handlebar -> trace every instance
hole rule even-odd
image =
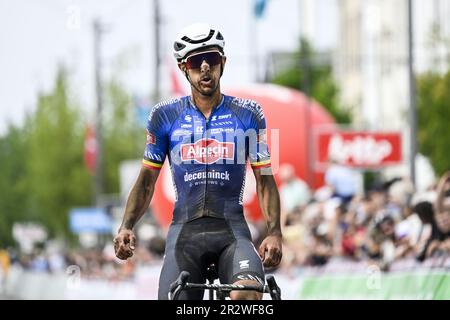
[[[178,298],[182,290],[184,290],[188,281],[190,277],[190,273],[186,271],[182,271],[177,279],[170,285],[169,290],[169,300],[178,300]]]
[[[281,300],[281,290],[277,284],[273,275],[268,275],[266,278],[268,289],[269,287],[269,292],[273,300]]]
[[[263,293],[269,293],[273,300],[281,300],[281,291],[276,282],[274,276],[271,275],[267,276],[267,285],[250,285],[228,284],[215,284],[211,283],[207,284],[202,284],[190,283],[188,282],[190,275],[188,271],[182,271],[177,279],[170,285],[169,292],[169,300],[177,300],[182,290],[212,290],[229,293],[233,290],[256,291]]]

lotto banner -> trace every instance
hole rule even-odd
[[[402,141],[400,132],[388,132],[343,131],[333,130],[335,131],[321,130],[316,132],[315,137],[315,160],[316,169],[321,170],[325,170],[329,160],[333,159],[344,165],[357,168],[377,168],[392,165],[402,164]]]

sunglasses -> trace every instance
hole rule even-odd
[[[202,52],[195,54],[192,55],[181,61],[183,63],[185,63],[187,69],[199,69],[204,60],[205,61],[211,66],[219,65],[222,61],[222,56],[223,56],[220,52],[216,51],[205,51],[207,52]]]

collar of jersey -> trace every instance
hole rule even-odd
[[[226,96],[222,94],[222,99],[220,103],[215,107],[214,106],[213,111],[219,109],[224,103],[225,97]],[[188,100],[190,105],[193,109],[198,110],[198,108],[193,102],[191,97],[190,95]]]

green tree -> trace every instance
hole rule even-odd
[[[135,111],[130,97],[121,84],[116,75],[107,84],[105,89],[106,101],[104,128],[103,132],[104,136],[104,188],[105,193],[114,194],[119,192],[119,166],[122,161],[132,159],[142,158],[145,144],[145,130],[137,125]]]
[[[278,73],[272,78],[271,82],[281,85],[297,89],[310,94],[313,98],[321,104],[331,113],[338,123],[346,124],[351,122],[351,116],[349,111],[344,109],[339,103],[339,89],[333,77],[331,63],[325,62],[319,64],[315,62],[318,55],[311,46],[307,40],[301,38],[300,47],[293,55],[292,63],[284,70]]]
[[[13,244],[11,233],[13,223],[21,221],[29,221],[38,222],[45,226],[52,236],[69,237],[68,212],[72,207],[93,205],[93,181],[84,163],[84,131],[86,122],[69,93],[68,75],[61,67],[56,76],[54,88],[51,92],[39,95],[36,111],[28,115],[24,125],[20,127],[10,127],[6,135],[0,138],[0,161],[1,165],[0,188],[0,246]],[[104,139],[104,160],[103,167],[104,173],[105,193],[114,194],[119,191],[119,165],[122,160],[141,158],[145,142],[145,130],[136,125],[135,112],[130,98],[119,81],[117,74],[105,86],[105,106],[103,135]]]
[[[78,110],[69,98],[67,74],[61,67],[57,74],[54,90],[48,94],[41,94],[38,99],[37,111],[27,119],[26,127],[28,132],[27,145],[28,143],[25,165],[27,173],[27,182],[29,190],[30,214],[47,227],[51,235],[58,236],[68,236],[68,211],[75,206],[83,206],[91,203],[92,183],[83,161],[84,127],[83,122]]]
[[[12,236],[12,225],[16,222],[26,219],[27,213],[28,196],[27,187],[27,178],[25,164],[27,154],[25,133],[23,129],[19,127],[10,126],[6,135],[0,138],[0,218],[0,248],[12,245],[14,242]]]
[[[430,158],[432,164],[438,175],[442,175],[446,171],[450,169],[450,160],[447,153],[448,143],[450,140],[450,111],[449,107],[450,95],[450,71],[447,71],[444,75],[434,72],[425,73],[418,77],[418,135],[419,151]]]

